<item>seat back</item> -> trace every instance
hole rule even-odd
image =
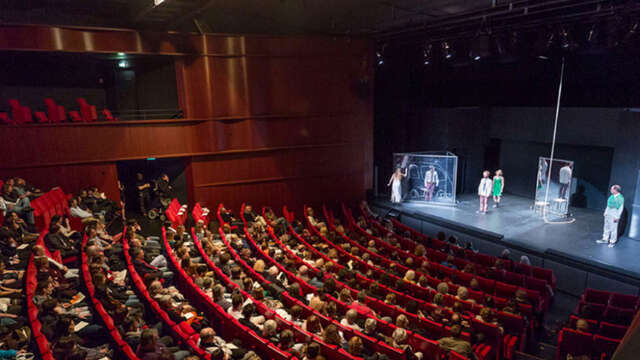
[[[593,338],[592,334],[579,332],[568,328],[564,328],[560,332],[558,339],[558,344],[556,352],[556,360],[565,360],[568,354],[575,356],[580,355],[585,355],[589,356],[592,354],[593,346]]]

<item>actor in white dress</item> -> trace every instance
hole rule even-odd
[[[439,186],[439,181],[438,174],[433,165],[431,165],[428,170],[425,174],[424,182],[425,188],[425,200],[430,201],[432,200],[435,188]]]
[[[608,198],[607,205],[604,214],[604,226],[602,239],[596,241],[599,243],[608,243],[610,247],[614,247],[618,238],[618,230],[619,220],[624,208],[624,198],[621,193],[621,187],[618,185],[613,185],[610,190],[612,195]]]
[[[401,168],[397,168],[395,172],[392,175],[387,186],[392,186],[391,197],[391,203],[400,203],[402,198],[402,194],[401,187],[402,178],[407,176],[407,172],[406,168],[403,174]]]
[[[479,210],[476,212],[484,214],[488,211],[488,199],[492,194],[493,188],[493,184],[492,179],[489,177],[491,173],[487,170],[483,171],[483,176],[478,187],[479,205]]]

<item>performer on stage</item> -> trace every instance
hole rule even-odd
[[[425,200],[430,201],[432,200],[433,196],[434,189],[439,186],[439,181],[438,174],[433,165],[430,165],[429,170],[425,173],[425,177],[424,182],[426,190],[425,191]]]
[[[494,177],[493,178],[493,191],[492,191],[494,203],[493,207],[495,208],[499,207],[504,187],[504,182],[503,173],[501,169],[498,169],[495,173]]]
[[[614,247],[617,241],[618,222],[624,209],[624,198],[621,193],[621,187],[618,185],[613,185],[610,190],[612,195],[608,198],[607,205],[604,214],[604,221],[603,238],[597,241],[597,243],[608,243],[610,248]]]
[[[477,212],[478,213],[486,214],[488,210],[488,198],[492,195],[493,185],[491,178],[489,178],[490,174],[488,170],[483,171],[483,176],[480,183],[478,187],[478,191],[479,201],[480,206]]]
[[[543,187],[545,179],[547,175],[548,164],[545,159],[540,159],[539,163],[539,167],[537,177],[537,188],[540,189]]]
[[[387,186],[392,186],[391,199],[391,203],[400,203],[402,199],[402,195],[401,186],[402,178],[407,176],[407,171],[405,168],[404,174],[399,166],[398,167],[391,177]]]
[[[567,191],[569,187],[571,181],[572,175],[572,167],[568,164],[564,166],[559,170],[559,182],[560,184],[559,195],[558,195],[560,199],[567,199]]]

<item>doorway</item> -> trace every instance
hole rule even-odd
[[[140,203],[136,186],[138,173],[142,173],[144,181],[151,185],[149,189],[150,195],[150,203],[157,205],[159,202],[159,193],[154,190],[156,182],[160,179],[163,174],[167,174],[171,188],[168,198],[177,198],[181,204],[186,204],[188,200],[187,177],[185,171],[188,159],[184,158],[165,158],[161,159],[151,158],[141,160],[118,161],[117,166],[118,177],[121,183],[125,188],[124,193],[127,212],[132,212],[138,215],[140,214]]]

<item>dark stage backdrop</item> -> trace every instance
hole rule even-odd
[[[556,152],[553,158],[565,160],[574,161],[573,177],[578,181],[573,183],[573,187],[577,190],[571,198],[572,206],[594,208],[602,208],[608,194],[609,180],[614,149],[609,147],[582,146],[563,144],[556,144]],[[505,175],[505,192],[521,196],[533,198],[535,194],[536,179],[539,156],[549,157],[550,153],[551,143],[523,142],[518,142],[510,140],[502,140],[500,146],[500,156],[499,165],[490,168],[501,167]]]
[[[459,171],[459,190],[469,193],[475,193],[482,168],[494,169],[504,168],[506,184],[505,192],[533,198],[537,160],[538,156],[549,156],[550,146],[553,131],[554,107],[429,108],[416,100],[396,98],[382,99],[376,105],[375,140],[375,163],[380,172],[379,177],[387,179],[392,165],[391,156],[393,152],[407,152],[429,150],[450,150],[460,156]],[[585,185],[586,207],[603,209],[609,185],[616,183],[623,187],[623,193],[627,200],[625,206],[630,216],[636,188],[636,176],[640,167],[640,113],[632,109],[612,108],[563,108],[560,112],[557,142],[557,157],[575,161],[578,185]],[[573,198],[579,202],[584,204],[585,199]]]

